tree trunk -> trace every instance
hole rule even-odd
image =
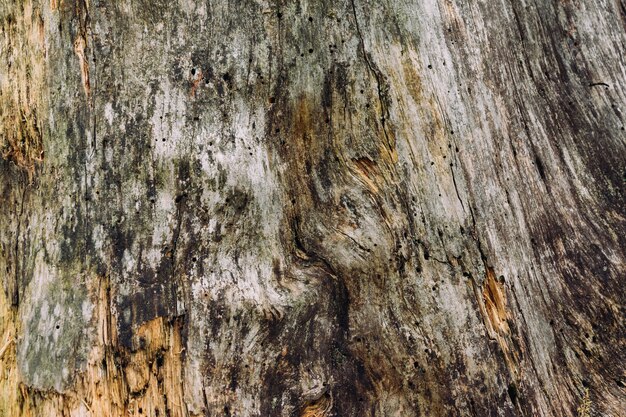
[[[626,4],[621,0],[467,2],[459,0],[205,1],[0,0],[0,196],[0,416],[626,416],[625,323],[626,230],[624,105],[626,97]]]

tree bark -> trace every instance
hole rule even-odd
[[[625,180],[626,6],[623,0],[465,2],[460,0],[202,1],[0,0],[0,278],[0,416],[626,416],[625,324],[626,228]]]

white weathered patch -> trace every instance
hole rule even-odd
[[[179,148],[182,144],[184,125],[186,114],[186,98],[180,90],[171,85],[167,79],[162,79],[160,82],[160,91],[155,96],[155,112],[150,120],[151,130],[151,136],[154,142],[153,148],[155,157],[163,161],[174,158],[177,154]]]
[[[107,102],[104,107],[104,112],[105,118],[110,126],[112,126],[114,117],[113,107],[111,102]]]

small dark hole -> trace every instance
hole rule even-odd
[[[309,53],[313,53],[313,48],[311,48],[307,51],[309,51]]]
[[[518,391],[515,385],[514,384],[510,384],[507,389],[508,394],[512,402],[512,403],[516,404],[517,403],[518,395]]]
[[[194,68],[191,69],[191,74],[194,75],[195,75],[196,71],[196,69]]]
[[[55,329],[60,329],[60,326],[58,325],[54,326],[57,328]]]

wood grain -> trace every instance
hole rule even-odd
[[[624,293],[626,270],[625,158],[626,6],[618,0],[466,2],[454,0],[198,1],[4,0],[0,2],[0,275],[5,292],[0,297],[0,347],[9,342],[0,359],[0,414],[11,416],[580,416],[626,415]]]

